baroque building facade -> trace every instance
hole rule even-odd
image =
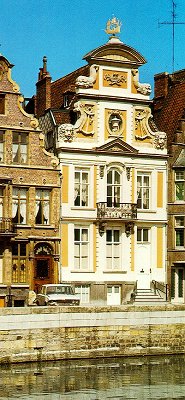
[[[24,99],[20,92],[19,87],[11,78],[11,72],[13,65],[4,57],[0,54],[0,306],[22,306],[29,303],[29,290],[37,290],[43,282],[58,282],[59,242],[60,244],[59,225],[60,193],[60,177],[57,168],[58,160],[44,149],[43,136],[38,126],[38,120],[33,116],[26,113],[22,106]]]
[[[61,214],[62,218],[61,231],[62,242],[61,265],[61,273],[62,281],[74,283],[83,303],[106,304],[121,304],[130,300],[134,288],[150,290],[152,283],[166,284],[166,231],[167,217],[166,210],[167,168],[166,134],[158,130],[152,118],[150,97],[151,86],[139,82],[139,69],[146,61],[138,51],[121,42],[116,33],[120,23],[112,20],[113,30],[107,26],[107,32],[110,36],[108,42],[85,55],[86,65],[68,75],[53,82],[47,69],[47,59],[44,57],[37,84],[37,93],[28,106],[33,108],[39,120],[39,124],[45,135],[45,146],[48,151],[53,151],[58,158],[62,175]]]
[[[168,251],[167,255],[168,267],[167,266],[168,274],[168,285],[170,289],[170,297],[172,302],[177,303],[185,303],[185,70],[180,70],[171,74],[167,73],[163,73],[155,75],[154,107],[153,112],[155,121],[159,129],[164,129],[167,134],[168,156],[168,222],[168,240],[167,247]]]

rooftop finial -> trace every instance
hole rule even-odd
[[[110,18],[107,22],[105,32],[109,35],[111,35],[110,38],[116,38],[118,33],[120,33],[120,29],[122,24],[117,18],[113,16],[111,20]]]

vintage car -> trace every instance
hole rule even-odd
[[[75,293],[73,286],[69,284],[65,283],[61,284],[46,284],[42,286],[41,291],[41,292],[36,295],[35,303],[39,306],[44,306],[63,305],[79,305],[80,301],[79,297]]]

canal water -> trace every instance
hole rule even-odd
[[[178,399],[185,400],[185,356],[158,356],[154,357],[130,358],[119,358],[88,360],[78,360],[62,361],[42,363],[31,363],[7,366],[0,366],[0,399],[43,400],[64,400],[108,400],[112,399],[119,400],[133,400],[137,399],[141,400],[168,399],[166,400]]]

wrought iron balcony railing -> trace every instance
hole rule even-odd
[[[0,217],[0,234],[12,234],[14,231],[14,225],[12,221],[12,218]]]
[[[112,206],[108,206],[106,202],[100,202],[98,203],[97,204],[97,217],[99,220],[114,219],[133,220],[137,219],[137,204],[133,203],[122,203],[116,204],[112,204]]]

